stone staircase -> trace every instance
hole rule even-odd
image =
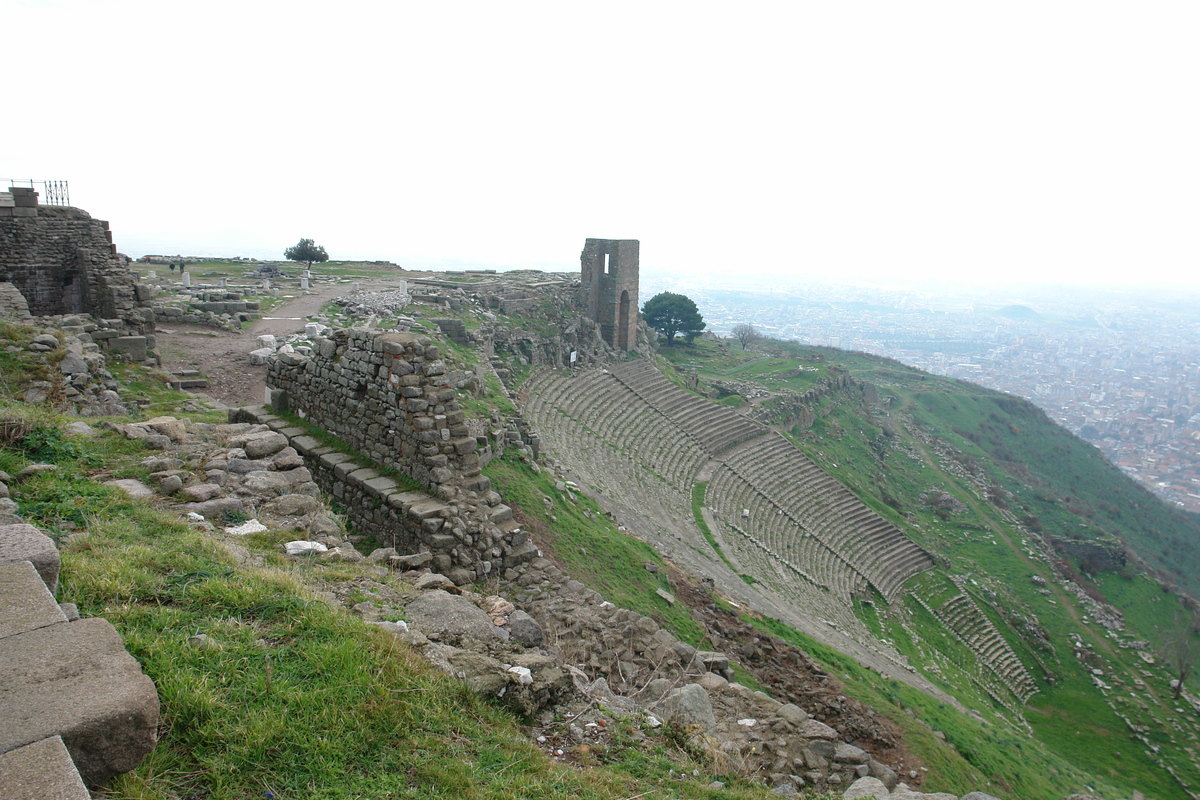
[[[5,678],[0,683],[0,796],[8,800],[74,800],[91,797],[84,785],[100,786],[116,775],[134,769],[155,745],[159,706],[155,685],[125,648],[119,634],[108,621],[98,618],[80,619],[73,605],[55,603],[59,558],[52,541],[35,527],[25,524],[0,525],[0,674]]]

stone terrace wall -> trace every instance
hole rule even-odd
[[[40,206],[26,211],[35,211],[37,216],[0,216],[0,281],[13,283],[25,298],[32,314],[39,316],[84,313],[107,319],[119,319],[138,329],[152,330],[153,324],[144,319],[138,306],[140,301],[148,298],[139,295],[139,285],[123,259],[117,256],[108,222],[94,219],[83,209],[60,206]]]
[[[451,483],[472,491],[485,492],[490,488],[488,479],[482,476],[476,440],[465,423],[465,414],[459,407],[453,380],[434,342],[427,336],[405,333],[383,333],[361,329],[336,330],[330,338],[318,339],[312,355],[284,354],[269,361],[266,383],[272,393],[271,402],[276,409],[290,408],[349,444],[375,464],[397,469],[432,490]]]

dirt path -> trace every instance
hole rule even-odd
[[[227,406],[257,405],[263,402],[265,385],[265,366],[251,366],[248,355],[254,348],[256,336],[270,334],[281,338],[303,330],[305,320],[316,313],[333,298],[350,293],[349,287],[343,284],[334,284],[321,287],[272,310],[241,332],[229,332],[191,324],[165,324],[157,330],[157,347],[164,369],[173,372],[181,370],[198,370],[208,379],[209,388],[202,393]],[[380,289],[387,285],[383,281],[360,282],[364,289]]]

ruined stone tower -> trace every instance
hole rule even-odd
[[[86,313],[107,319],[119,318],[137,328],[154,325],[140,313],[139,305],[150,299],[150,288],[138,284],[125,259],[117,254],[108,222],[94,219],[85,210],[65,205],[40,205],[38,193],[26,187],[12,187],[0,193],[0,283],[14,287],[26,301],[29,312],[36,316]]]
[[[587,238],[581,256],[581,302],[590,318],[599,324],[602,338],[618,350],[629,350],[635,341],[638,316],[639,240],[612,240]]]

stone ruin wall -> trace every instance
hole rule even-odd
[[[335,330],[331,338],[317,339],[312,355],[283,354],[269,362],[266,381],[274,408],[293,410],[323,429],[335,435],[376,464],[396,469],[434,492],[442,485],[454,484],[470,491],[488,491],[488,480],[482,476],[477,441],[466,424],[466,413],[459,408],[453,373],[441,359],[438,346],[427,336],[408,333],[383,333],[362,329]]]
[[[149,299],[149,288],[138,284],[125,259],[117,254],[108,222],[94,219],[84,210],[71,206],[36,206],[19,208],[0,208],[0,212],[7,211],[35,212],[18,216],[0,214],[0,284],[12,283],[24,298],[32,315],[90,314],[100,319],[121,320],[123,327],[142,334],[153,331],[153,318],[140,306]]]

